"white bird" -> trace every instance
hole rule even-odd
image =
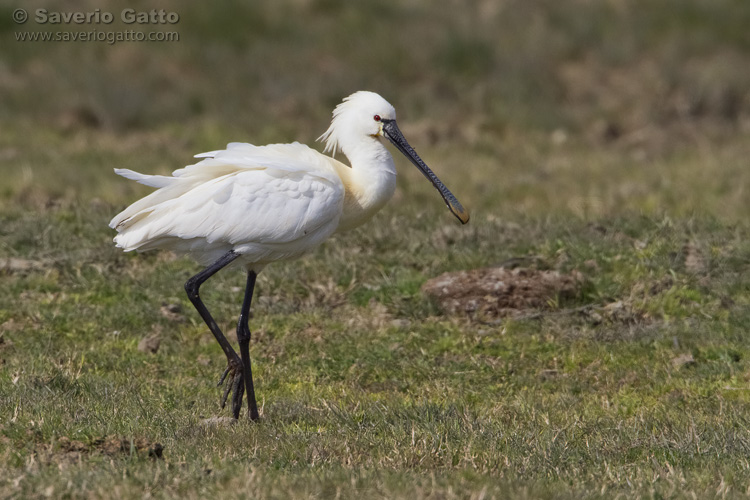
[[[218,385],[231,373],[233,383],[227,384],[222,401],[223,407],[231,390],[234,419],[238,418],[245,388],[248,395],[249,418],[256,421],[259,417],[254,391],[249,353],[250,333],[248,319],[256,276],[269,263],[297,258],[319,245],[334,233],[357,227],[372,217],[393,195],[396,184],[396,168],[382,138],[388,138],[435,186],[454,215],[465,225],[470,215],[409,145],[397,126],[395,108],[375,92],[360,91],[351,95],[335,108],[331,125],[319,139],[326,142],[324,153],[342,151],[349,161],[350,166],[299,143],[256,146],[245,143],[230,143],[226,149],[195,155],[203,161],[172,172],[172,176],[146,175],[124,169],[115,169],[116,174],[159,189],[131,205],[112,219],[109,226],[119,231],[113,241],[126,251],[165,249],[190,255],[207,268],[186,281],[185,288],[189,298],[223,349],[229,363]],[[237,329],[241,358],[234,350],[199,297],[201,283],[229,264],[242,266],[247,271],[247,283]]]

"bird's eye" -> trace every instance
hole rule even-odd
[[[380,115],[376,115],[378,114],[374,115],[374,120],[379,122],[380,120],[381,122],[381,118]]]

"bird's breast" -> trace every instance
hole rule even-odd
[[[371,219],[393,196],[396,186],[396,176],[395,169],[391,171],[385,170],[375,173],[370,172],[366,175],[360,174],[353,168],[352,179],[348,182],[344,182],[345,196],[343,210],[339,225],[338,231],[345,231],[355,228]]]

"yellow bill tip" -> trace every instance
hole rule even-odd
[[[449,207],[451,211],[459,220],[463,224],[467,224],[470,219],[470,214],[468,210],[464,209],[464,207],[460,205],[458,206],[451,204]]]

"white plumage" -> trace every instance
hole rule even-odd
[[[196,164],[173,172],[172,177],[143,175],[129,170],[115,170],[122,176],[159,189],[126,209],[112,220],[110,226],[120,231],[114,241],[127,251],[161,248],[190,254],[207,266],[229,250],[242,254],[242,263],[258,272],[269,262],[298,257],[330,236],[338,226],[345,197],[344,185],[332,166],[332,159],[298,143],[258,147],[249,144],[231,143],[227,149],[199,155],[203,160]]]
[[[112,219],[109,226],[119,231],[113,241],[126,251],[162,248],[189,254],[207,267],[184,284],[188,295],[227,356],[228,367],[221,379],[232,373],[232,381],[224,395],[222,408],[230,391],[234,392],[232,403],[234,417],[238,418],[245,388],[248,395],[249,417],[254,420],[259,418],[250,369],[248,316],[257,274],[270,262],[297,258],[325,241],[331,234],[358,226],[373,216],[392,197],[396,184],[396,171],[393,160],[382,139],[387,138],[433,183],[454,215],[464,224],[470,217],[458,201],[412,149],[396,125],[395,109],[379,95],[371,92],[356,92],[334,109],[332,124],[321,138],[326,141],[326,151],[335,154],[340,149],[350,161],[348,165],[299,143],[258,146],[242,143],[230,143],[226,149],[196,155],[202,161],[173,172],[171,176],[147,175],[124,169],[114,170],[118,175],[158,189],[134,203]],[[247,269],[247,284],[237,332],[242,358],[238,356],[199,297],[200,285],[229,264],[241,264]]]

